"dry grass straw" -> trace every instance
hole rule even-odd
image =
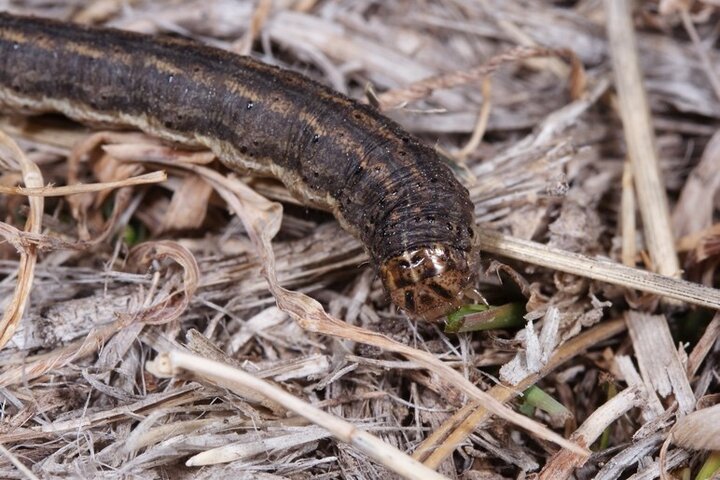
[[[717,52],[710,48],[719,6],[711,2],[638,2],[633,17],[623,1],[529,2],[442,0],[437,2],[257,1],[120,2],[100,0],[73,9],[66,4],[13,2],[19,10],[155,33],[179,33],[298,70],[379,108],[438,149],[467,184],[481,225],[483,254],[482,291],[496,303],[523,300],[527,313],[523,330],[446,335],[439,326],[412,323],[390,306],[360,246],[330,218],[302,207],[277,183],[222,172],[209,152],[180,150],[137,133],[87,130],[68,122],[12,116],[0,118],[5,150],[0,186],[4,315],[0,383],[4,406],[0,435],[0,478],[340,478],[375,479],[397,474],[409,478],[516,478],[534,474],[542,478],[652,478],[694,474],[716,444],[719,320],[697,306],[718,310],[717,272],[720,250],[715,199],[720,188]],[[573,414],[561,422],[528,403],[522,392],[535,385]]]
[[[354,446],[367,455],[397,473],[407,478],[445,479],[445,476],[439,474],[409,457],[403,452],[368,433],[358,429],[350,423],[333,416],[287,393],[283,390],[238,369],[233,369],[225,364],[182,352],[176,351],[157,357],[147,368],[159,375],[171,377],[184,369],[208,379],[216,379],[226,383],[237,384],[273,399],[289,410],[328,430],[341,440]],[[188,462],[188,466],[198,466],[227,461],[224,457],[220,459],[210,457],[214,452],[210,451],[192,458]]]
[[[111,190],[123,187],[127,187],[151,184],[163,182],[167,179],[167,175],[163,172],[158,171],[141,175],[120,181],[89,184],[85,185],[81,184],[57,187],[48,187],[44,186],[31,188],[25,187],[6,187],[0,186],[0,194],[11,195],[20,195],[30,197],[57,197],[81,194],[82,193],[92,193]]]
[[[634,268],[627,267],[607,259],[595,259],[579,254],[556,249],[534,242],[511,237],[497,232],[486,231],[479,234],[486,251],[497,255],[552,268],[561,271],[673,299],[714,309],[720,309],[720,290],[695,283]]]
[[[0,347],[5,346],[15,332],[24,314],[32,287],[35,267],[37,260],[37,252],[35,246],[23,242],[20,232],[8,226],[2,229],[5,240],[15,247],[20,254],[17,273],[17,281],[14,293],[0,320]],[[26,157],[24,153],[11,138],[0,131],[0,144],[3,154],[0,160],[4,169],[21,172],[23,182],[28,189],[43,188],[43,178],[40,169]],[[29,197],[30,210],[25,226],[25,233],[38,235],[41,230],[41,221],[44,204],[42,196]]]
[[[590,445],[596,441],[605,430],[614,422],[620,418],[633,408],[639,407],[644,399],[638,389],[627,388],[597,409],[585,421],[570,437],[580,445]],[[544,480],[560,478],[569,478],[575,470],[584,463],[584,459],[566,450],[557,453],[550,459],[537,478]]]
[[[564,57],[570,60],[573,66],[573,77],[577,78],[582,67],[572,51],[567,49],[557,50],[535,47],[519,47],[497,55],[475,68],[468,70],[458,70],[423,79],[405,87],[387,91],[378,96],[379,107],[384,110],[402,107],[413,101],[424,100],[438,90],[443,90],[473,83],[490,75],[504,65],[517,63],[529,59],[547,56],[557,56]],[[490,91],[485,91],[485,98]]]
[[[661,173],[649,107],[639,60],[632,15],[631,3],[623,0],[606,0],[608,37],[620,112],[623,124],[629,159],[633,167],[633,174],[639,206],[643,221],[648,249],[656,271],[664,276],[678,276],[680,268],[675,249],[667,198]]]

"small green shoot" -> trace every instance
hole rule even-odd
[[[146,227],[142,224],[135,224],[131,223],[125,226],[123,233],[123,239],[126,244],[130,247],[134,246],[145,241],[148,237],[148,233]]]
[[[696,476],[694,480],[707,480],[712,478],[716,478],[715,475],[720,473],[720,451],[711,451],[700,470]]]
[[[599,439],[597,444],[599,452],[600,451],[607,449],[610,443],[610,438],[612,425],[608,425],[604,430]],[[617,395],[617,388],[615,384],[611,382],[607,382],[607,399],[609,400],[613,398]]]
[[[572,418],[572,413],[563,405],[539,387],[533,385],[523,392],[523,406],[532,409],[537,408],[549,415],[559,423],[567,419]],[[523,408],[520,409],[524,412]]]
[[[448,320],[445,329],[445,333],[456,333],[498,329],[515,328],[521,327],[525,325],[525,321],[523,317],[525,310],[523,303],[515,302],[496,307],[490,307],[480,304],[467,305],[448,315]]]

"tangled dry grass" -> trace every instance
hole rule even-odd
[[[379,108],[441,151],[471,191],[483,237],[482,292],[499,309],[455,319],[450,334],[440,325],[415,324],[391,307],[360,246],[327,215],[301,207],[278,182],[227,175],[208,152],[184,151],[137,133],[92,130],[55,117],[2,116],[1,251],[4,350],[0,351],[0,478],[390,478],[397,473],[412,478],[494,479],[499,478],[710,478],[720,465],[720,323],[716,268],[720,258],[717,202],[720,177],[720,56],[717,52],[719,5],[716,0],[641,1],[630,12],[627,1],[450,0],[420,1],[277,0],[271,1],[186,0],[0,1],[0,9],[161,34],[180,34],[300,71]],[[502,316],[502,327],[476,332]]]

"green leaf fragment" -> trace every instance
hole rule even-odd
[[[523,392],[524,405],[527,405],[545,412],[552,417],[560,421],[567,419],[572,418],[572,414],[566,407],[540,388],[533,385]]]
[[[445,333],[454,333],[522,327],[525,323],[524,317],[525,309],[523,303],[515,302],[496,307],[490,307],[486,305],[480,304],[467,305],[448,315],[448,319],[445,329]]]

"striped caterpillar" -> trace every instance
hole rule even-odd
[[[432,150],[371,107],[363,105],[297,73],[270,66],[259,61],[181,39],[155,37],[106,28],[93,28],[43,19],[0,13],[0,108],[28,112],[58,112],[81,122],[133,127],[163,139],[182,144],[209,148],[229,169],[248,174],[274,177],[283,182],[293,195],[307,205],[332,212],[343,228],[361,240],[372,260],[392,301],[411,316],[433,321],[458,307],[473,284],[477,257],[474,239],[474,210],[467,191]]]

